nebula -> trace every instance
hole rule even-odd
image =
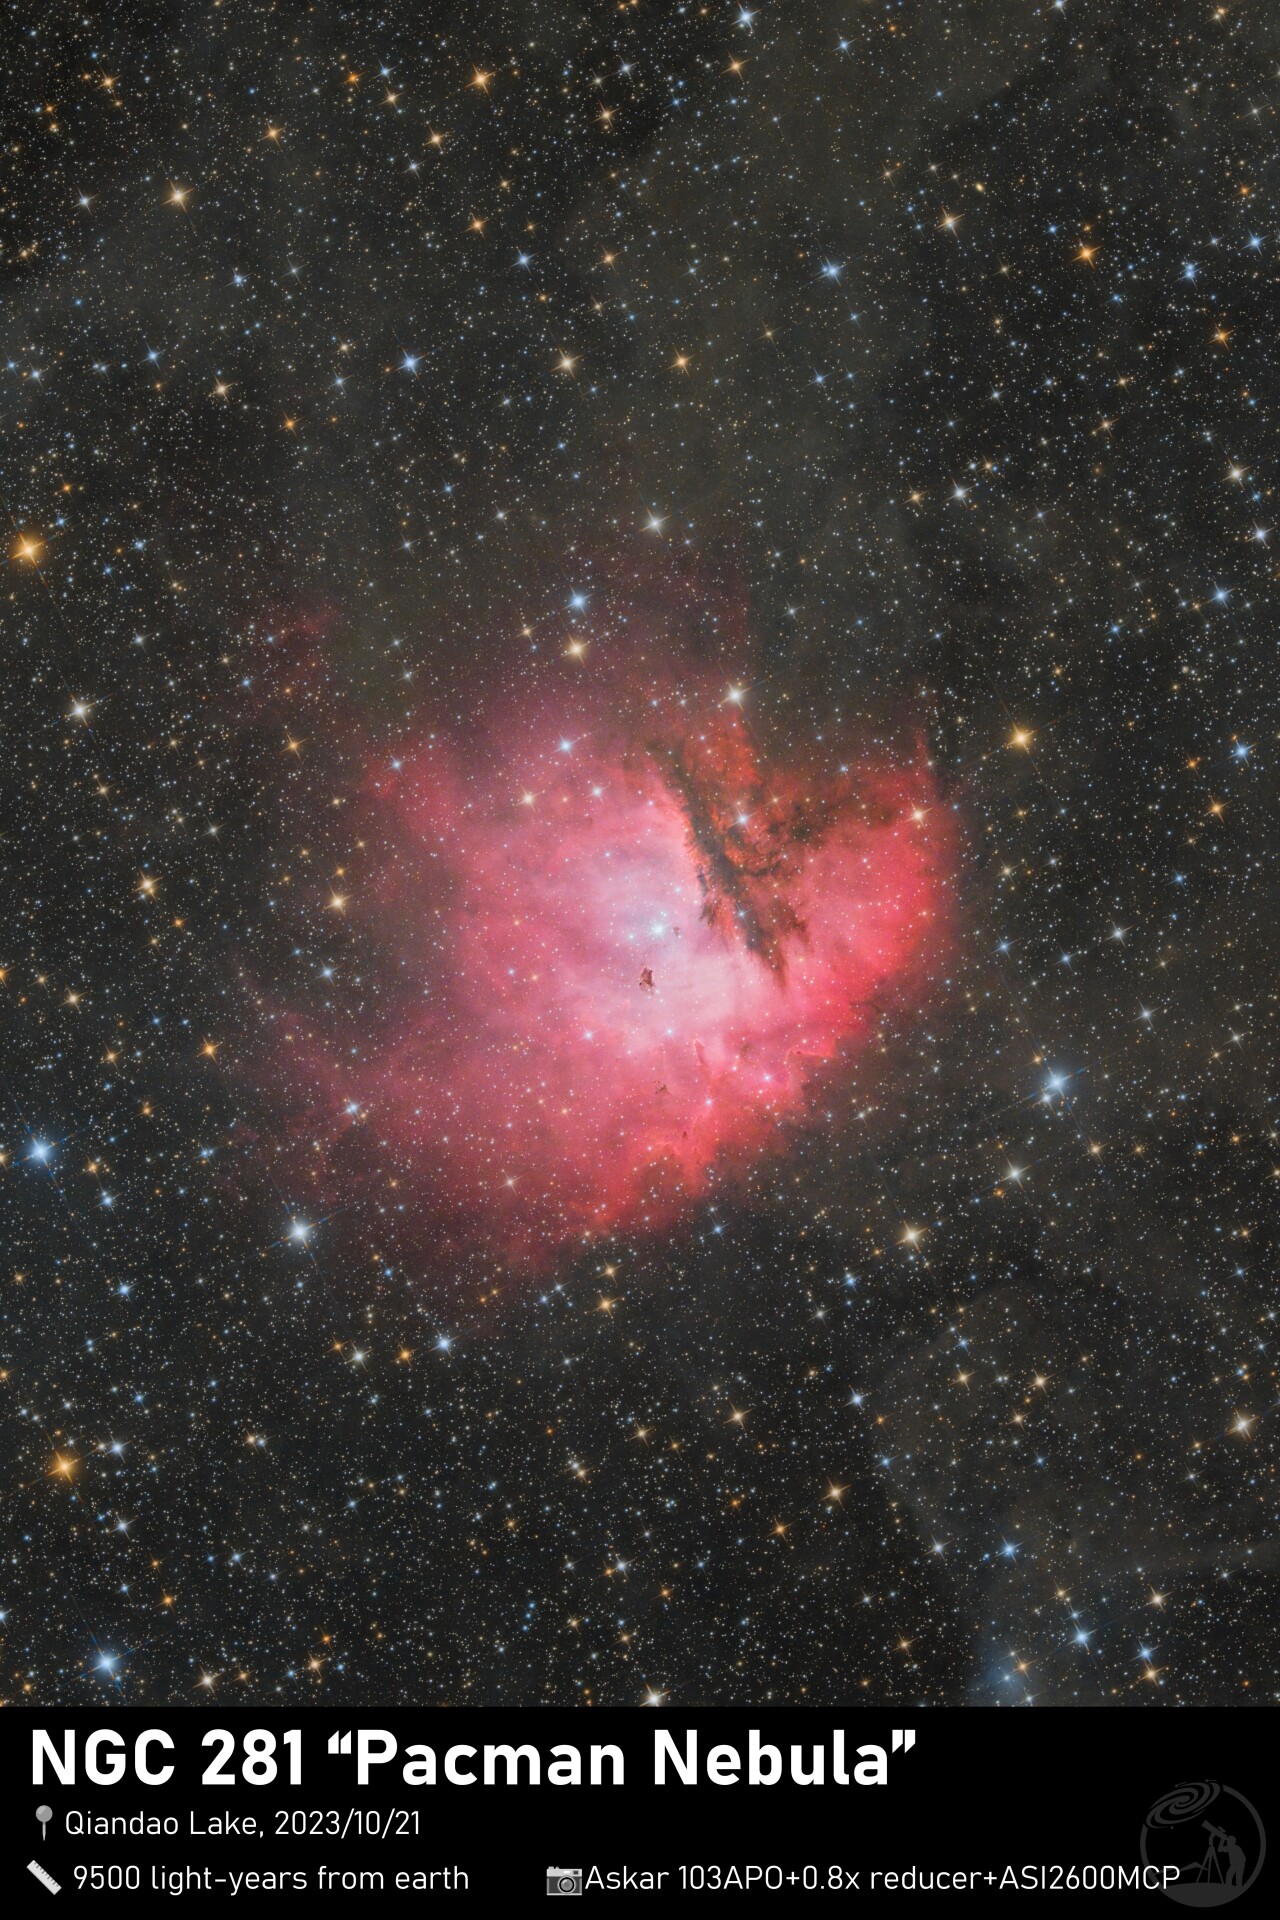
[[[518,1261],[535,1263],[567,1240],[667,1226],[725,1182],[741,1181],[762,1157],[781,1152],[809,1118],[815,1083],[866,1040],[882,999],[912,979],[943,936],[949,825],[924,765],[861,764],[817,773],[765,757],[733,698],[667,694],[614,713],[605,698],[499,720],[481,743],[450,748],[439,737],[368,774],[369,825],[385,852],[376,886],[351,908],[379,932],[395,1008],[376,1036],[352,1050],[311,1033],[295,1057],[323,1109],[318,1129],[370,1127],[396,1157],[406,1198]]]

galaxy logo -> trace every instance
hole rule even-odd
[[[1141,1838],[1141,1855],[1145,1865],[1179,1869],[1179,1878],[1164,1887],[1170,1898],[1190,1907],[1216,1907],[1229,1903],[1251,1886],[1261,1870],[1265,1854],[1265,1833],[1254,1807],[1234,1789],[1212,1780],[1183,1782],[1157,1800],[1146,1815]]]

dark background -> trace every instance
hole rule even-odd
[[[1260,6],[803,5],[481,6],[9,7],[6,25],[0,460],[13,557],[4,586],[2,1353],[6,1459],[5,1696],[24,1704],[581,1703],[1260,1703],[1274,1698],[1275,574],[1276,26]],[[525,1281],[403,1230],[379,1150],[301,1250],[285,1239],[300,1180],[266,1059],[278,1010],[331,1003],[318,963],[340,943],[351,1029],[378,1017],[378,951],[296,876],[333,870],[363,749],[472,725],[491,686],[536,692],[577,588],[618,636],[648,618],[674,658],[736,619],[755,651],[759,726],[797,763],[836,717],[891,747],[925,735],[958,822],[955,947],[851,1071],[830,1122],[674,1234],[611,1247],[621,1309],[600,1314],[600,1251]]]
[[[911,1750],[892,1751],[893,1731],[878,1713],[766,1712],[637,1713],[605,1709],[586,1718],[551,1708],[538,1716],[460,1710],[443,1718],[395,1709],[376,1718],[400,1750],[360,1788],[355,1757],[328,1753],[334,1733],[359,1743],[350,1716],[316,1707],[301,1712],[76,1714],[75,1778],[64,1787],[47,1763],[37,1787],[32,1747],[37,1724],[63,1755],[68,1721],[12,1714],[0,1719],[0,1750],[16,1788],[9,1822],[19,1847],[74,1894],[76,1867],[133,1866],[145,1895],[155,1868],[194,1869],[212,1882],[189,1890],[225,1894],[216,1877],[244,1871],[309,1874],[305,1889],[286,1881],[282,1897],[315,1897],[319,1870],[382,1870],[390,1894],[397,1869],[462,1868],[470,1895],[543,1895],[547,1865],[669,1871],[658,1897],[681,1893],[680,1867],[705,1870],[703,1883],[749,1866],[782,1868],[781,1886],[746,1888],[747,1897],[865,1904],[934,1892],[927,1875],[993,1873],[994,1884],[961,1889],[998,1902],[1145,1902],[1153,1912],[1175,1912],[1162,1886],[1116,1887],[1116,1870],[1177,1869],[1193,1886],[1209,1845],[1204,1816],[1239,1842],[1246,1899],[1265,1900],[1266,1844],[1274,1797],[1255,1722],[1215,1710],[1111,1720],[1101,1740],[1098,1720],[1080,1711],[1026,1719],[984,1708],[961,1715],[925,1715]],[[452,1744],[534,1743],[547,1770],[558,1742],[578,1748],[587,1775],[591,1743],[614,1743],[624,1754],[624,1784],[572,1789],[529,1785],[526,1759],[520,1786],[444,1783],[444,1755]],[[663,1722],[681,1752],[696,1728],[702,1762],[718,1744],[736,1747],[744,1778],[683,1785],[669,1765],[665,1786],[655,1785],[654,1734]],[[829,1779],[834,1724],[844,1726],[850,1775],[860,1746],[874,1742],[888,1755],[884,1786],[837,1785]],[[122,1779],[107,1787],[87,1782],[81,1761],[86,1736],[107,1726],[125,1745]],[[68,1833],[67,1815],[175,1817],[176,1835]],[[171,1736],[172,1752],[149,1746],[147,1764],[173,1767],[173,1779],[159,1787],[138,1784],[132,1763],[135,1737],[158,1725]],[[783,1757],[783,1778],[771,1788],[745,1783],[751,1727]],[[409,1748],[422,1742],[436,1749],[438,1785],[407,1785],[402,1776]],[[265,1725],[278,1778],[256,1785],[240,1777],[248,1736],[261,1756]],[[789,1777],[792,1744],[809,1772],[815,1743],[825,1744],[824,1785],[802,1788]],[[228,1817],[256,1819],[261,1834],[210,1832]],[[296,1727],[300,1784],[288,1785],[291,1757],[281,1737]],[[915,1885],[872,1886],[871,1873],[915,1874]],[[277,1832],[280,1813],[302,1812],[302,1835]],[[43,1836],[33,1817],[38,1804],[52,1814]],[[1198,1884],[1219,1882],[1216,1857]],[[373,1830],[360,1833],[354,1812],[370,1816]],[[1020,1884],[998,1886],[1008,1869]],[[458,1760],[479,1774],[483,1760]],[[201,1778],[217,1762],[218,1780]]]

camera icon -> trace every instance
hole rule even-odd
[[[582,1896],[582,1868],[571,1869],[549,1866],[547,1870],[547,1895],[570,1896]]]

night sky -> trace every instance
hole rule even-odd
[[[8,8],[1,234],[4,598],[0,957],[0,1377],[4,1426],[3,1697],[22,1704],[1248,1704],[1276,1698],[1276,1238],[1277,348],[1279,23],[1262,5],[897,2],[249,5]]]

